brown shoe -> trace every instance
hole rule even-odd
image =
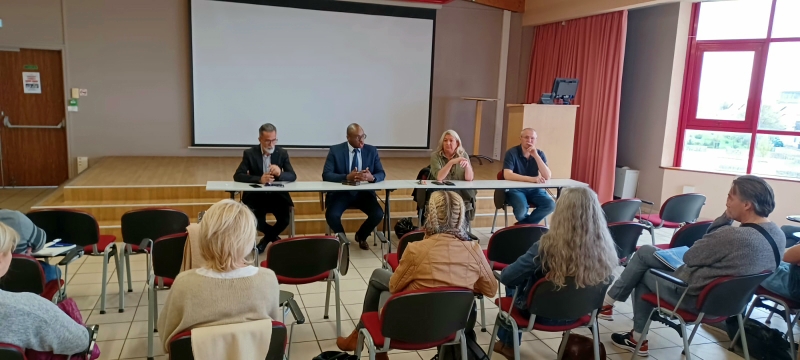
[[[505,357],[506,359],[511,360],[515,360],[514,355],[513,345],[511,346],[506,346],[503,342],[499,341],[497,341],[494,346],[493,351]]]
[[[388,354],[389,353],[377,353],[375,357],[376,360],[387,360],[389,359]]]
[[[368,241],[359,241],[359,248],[363,250],[369,250],[370,248],[367,242]]]
[[[351,351],[355,351],[357,345],[358,335],[358,329],[355,329],[347,338],[341,337],[337,338],[336,343],[337,347],[342,351],[348,352]]]

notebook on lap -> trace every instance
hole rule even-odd
[[[681,247],[673,248],[664,250],[656,251],[653,255],[661,262],[674,271],[679,267],[684,264],[683,259],[684,254],[689,250],[689,247],[683,246]]]

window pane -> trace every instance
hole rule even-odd
[[[705,52],[702,59],[701,78],[698,94],[698,104],[697,119],[730,120],[744,121],[749,94],[754,55],[753,51],[739,51],[737,52]]]
[[[766,38],[772,2],[771,0],[741,0],[735,1],[706,2],[701,5],[698,23],[697,40],[745,39],[759,39]]]
[[[784,177],[800,179],[800,137],[759,134],[756,138],[756,145],[753,162],[752,171],[753,174]]]
[[[751,138],[751,134],[693,130],[687,130],[685,135],[681,166],[687,169],[710,171],[717,171],[733,173],[746,173]]]
[[[774,43],[770,45],[760,111],[758,129],[765,130],[800,131],[800,66],[800,42],[785,42],[783,43]]]
[[[797,21],[797,14],[800,14],[800,1],[796,0],[777,0],[774,22],[773,23],[772,38],[800,37],[800,22]]]

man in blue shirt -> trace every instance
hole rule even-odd
[[[506,180],[540,183],[544,183],[551,178],[551,172],[547,165],[546,157],[543,151],[536,149],[537,134],[532,128],[525,128],[520,135],[520,145],[513,147],[506,152],[504,160],[503,175]],[[511,189],[506,192],[507,203],[512,206],[515,217],[519,224],[538,224],[548,215],[554,211],[555,202],[545,189],[536,188],[534,189]],[[534,210],[528,215],[529,206],[533,206]]]

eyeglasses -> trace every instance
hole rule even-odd
[[[366,136],[368,135],[364,134],[360,136],[355,135],[351,136],[353,138],[357,140],[364,140],[368,137]]]
[[[535,140],[538,138],[536,137],[525,136],[521,138],[524,140]]]
[[[263,140],[263,142],[267,143],[265,144],[270,144],[277,143],[278,141],[277,137],[276,139],[269,140],[269,139]]]

